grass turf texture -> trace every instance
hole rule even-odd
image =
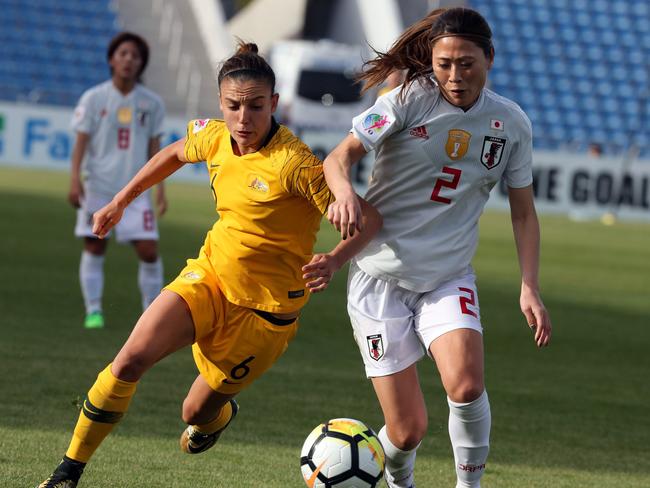
[[[551,347],[537,351],[518,308],[519,277],[509,220],[506,214],[490,213],[482,218],[480,247],[475,260],[485,334],[487,384],[493,411],[491,455],[484,481],[485,487],[650,487],[650,418],[648,411],[650,362],[648,358],[650,302],[650,227],[640,224],[574,223],[562,217],[543,217],[542,290],[556,328]],[[0,386],[0,487],[33,487],[50,473],[66,449],[77,415],[78,405],[98,373],[110,361],[128,335],[139,314],[136,257],[130,247],[110,244],[106,262],[105,311],[107,328],[90,331],[82,329],[83,311],[77,276],[81,244],[72,237],[74,213],[66,202],[67,180],[66,174],[0,168]],[[181,430],[180,405],[196,373],[189,348],[163,360],[142,379],[128,415],[98,450],[79,487],[176,487],[281,488],[302,486],[298,456],[305,436],[320,422],[339,416],[359,418],[378,430],[382,424],[380,412],[353,341],[344,306],[345,272],[340,272],[328,292],[313,297],[303,314],[301,331],[283,358],[265,376],[238,397],[241,413],[215,448],[199,456],[181,454],[177,444]],[[168,187],[170,210],[161,222],[161,247],[167,282],[179,271],[187,257],[194,257],[215,215],[209,187],[171,183]],[[454,486],[452,455],[446,431],[447,409],[444,393],[432,363],[423,360],[419,368],[429,408],[429,432],[418,454],[416,478],[421,487]],[[317,248],[329,249],[337,237],[325,221]]]

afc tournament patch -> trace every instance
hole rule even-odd
[[[367,115],[362,124],[364,130],[371,136],[382,131],[384,127],[390,125],[391,121],[389,120],[387,115],[381,115],[372,113],[372,114]]]
[[[484,139],[481,155],[481,163],[489,170],[495,167],[500,163],[504,150],[507,139],[489,136],[485,136]]]
[[[204,129],[207,124],[210,120],[209,118],[207,119],[196,119],[194,122],[192,132],[193,130],[193,134],[195,134]]]
[[[73,115],[73,119],[74,123],[78,123],[83,119],[86,112],[86,110],[84,106],[78,105],[75,109]]]
[[[380,333],[375,335],[367,336],[367,343],[370,356],[373,360],[377,361],[381,359],[384,355],[384,350],[382,336]]]

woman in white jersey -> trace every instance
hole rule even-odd
[[[346,237],[358,230],[360,209],[349,179],[350,167],[371,149],[377,154],[366,199],[381,212],[385,226],[356,258],[350,269],[348,307],[354,333],[386,420],[379,434],[387,455],[386,479],[390,488],[415,487],[413,472],[416,450],[427,429],[427,412],[417,375],[416,362],[427,353],[435,360],[449,403],[449,433],[454,453],[458,487],[479,487],[488,452],[491,415],[484,384],[482,331],[475,278],[471,265],[478,238],[478,221],[493,186],[503,177],[509,188],[512,223],[522,276],[520,307],[539,347],[549,344],[552,324],[540,297],[538,282],[539,248],[539,226],[533,202],[532,179],[532,134],[529,120],[516,104],[485,88],[486,77],[494,58],[490,27],[481,15],[470,9],[456,8],[436,10],[406,30],[389,51],[370,61],[362,77],[368,88],[381,83],[392,71],[405,70],[405,84],[380,97],[372,108],[354,118],[351,133],[327,158],[324,164],[327,181],[337,201],[329,207],[328,218]]]
[[[85,328],[103,328],[102,298],[104,279],[103,265],[108,241],[99,239],[92,233],[92,214],[110,202],[114,196],[160,148],[164,107],[160,97],[139,83],[148,61],[149,49],[144,39],[134,33],[122,32],[113,38],[108,47],[107,56],[112,78],[88,90],[82,96],[74,112],[72,127],[77,133],[72,156],[71,179],[68,201],[78,209],[75,236],[85,239],[80,265],[80,282],[86,310]],[[158,233],[155,213],[148,192],[135,201],[126,211],[124,217],[115,230],[117,242],[131,242],[139,258],[138,282],[141,293],[143,310],[147,308],[162,288],[163,270],[157,247]],[[165,212],[167,206],[163,183],[157,186],[156,205],[159,217]]]

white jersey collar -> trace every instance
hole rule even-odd
[[[440,103],[444,105],[446,109],[450,112],[454,112],[464,114],[472,114],[475,112],[480,111],[484,103],[485,99],[484,89],[482,89],[480,94],[477,100],[474,104],[470,109],[466,111],[459,107],[449,102],[442,94],[438,85],[436,83],[440,100]]]

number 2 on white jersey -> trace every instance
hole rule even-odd
[[[459,183],[462,171],[460,169],[444,166],[441,172],[452,176],[451,180],[439,178],[436,179],[430,200],[446,204],[451,204],[451,199],[440,195],[442,188],[456,189]]]
[[[459,287],[458,290],[463,293],[467,294],[468,296],[459,295],[459,302],[462,314],[470,315],[476,318],[478,317],[477,313],[473,310],[467,306],[476,307],[476,299],[474,291],[470,288],[463,287]]]

